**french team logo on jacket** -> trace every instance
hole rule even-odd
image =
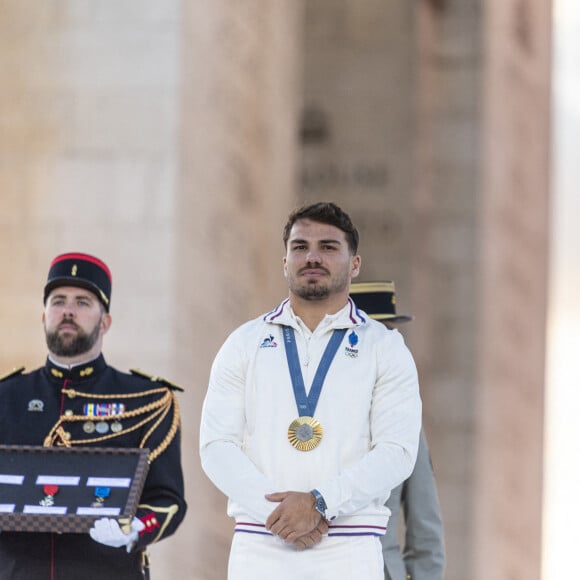
[[[278,344],[275,340],[274,336],[270,334],[269,336],[263,339],[259,347],[260,348],[274,348],[278,346]]]
[[[359,352],[357,348],[355,348],[358,343],[359,339],[357,335],[354,330],[348,335],[349,346],[345,346],[345,355],[355,358],[357,357]]]

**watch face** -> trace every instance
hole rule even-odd
[[[327,506],[325,501],[322,495],[318,492],[319,491],[315,489],[310,492],[314,495],[315,500],[314,509],[324,518],[326,518],[326,512]]]

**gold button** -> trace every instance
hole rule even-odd
[[[71,438],[71,433],[69,432],[64,432],[64,435],[65,439],[70,440]]]
[[[73,415],[73,411],[69,409],[67,409],[66,411],[65,409],[64,415],[67,416],[71,416]]]

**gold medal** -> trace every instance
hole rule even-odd
[[[318,421],[312,417],[306,416],[302,416],[292,422],[288,429],[288,438],[293,447],[300,451],[309,451],[317,447],[322,439],[323,433],[322,427]]]

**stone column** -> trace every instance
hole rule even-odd
[[[0,215],[1,305],[1,369],[23,364],[30,369],[43,362],[46,351],[40,323],[42,292],[51,258],[64,251],[83,251],[96,254],[108,263],[113,273],[112,315],[114,323],[104,342],[107,359],[121,368],[140,367],[155,374],[173,376],[167,355],[172,352],[172,302],[163,298],[171,285],[174,211],[177,57],[177,1],[169,0],[162,9],[125,2],[121,5],[93,2],[74,3],[51,0],[37,4],[2,1],[0,25],[0,184],[2,204]]]
[[[224,580],[232,523],[225,515],[225,499],[201,474],[197,449],[198,416],[212,358],[231,329],[275,304],[283,294],[281,228],[295,200],[336,199],[361,226],[364,280],[392,278],[397,282],[399,310],[416,314],[416,321],[404,330],[419,365],[428,434],[440,490],[448,542],[448,580],[539,578],[544,326],[548,203],[550,0],[424,0],[413,3],[403,0],[310,0],[303,4],[292,0],[132,3],[67,2],[48,0],[38,4],[3,2],[0,41],[0,184],[2,188],[0,306],[0,373],[15,365],[38,366],[46,354],[40,326],[41,292],[50,258],[72,248],[95,253],[110,263],[114,277],[112,312],[115,322],[105,344],[108,361],[123,369],[139,367],[182,383],[183,446],[190,514],[177,536],[152,549],[155,577]],[[301,108],[302,149],[294,143]]]
[[[211,361],[230,331],[243,322],[271,309],[287,294],[282,271],[283,244],[282,229],[289,211],[294,207],[295,137],[299,75],[300,4],[290,0],[236,2],[221,0],[184,3],[183,29],[180,170],[179,179],[175,297],[177,313],[175,367],[188,384],[188,406],[184,415],[184,442],[190,509],[188,520],[177,541],[171,544],[172,557],[188,564],[175,577],[215,580],[226,579],[226,567],[234,521],[226,516],[226,499],[206,478],[200,469],[198,450],[199,410],[206,391]]]
[[[3,196],[0,217],[1,302],[0,307],[0,374],[24,363],[29,369],[42,364],[46,352],[40,322],[42,289],[51,257],[63,251],[78,250],[96,254],[110,264],[113,274],[112,314],[115,322],[104,343],[107,360],[124,370],[135,366],[182,384],[183,453],[190,513],[176,536],[151,548],[154,578],[224,579],[233,524],[225,513],[225,499],[205,478],[200,471],[197,444],[200,408],[212,358],[229,331],[244,320],[268,310],[286,294],[282,273],[283,244],[280,235],[287,213],[295,204],[293,187],[297,106],[300,5],[292,0],[185,2],[67,2],[48,0],[39,4],[3,2],[0,41],[0,184]]]
[[[412,261],[413,276],[412,295],[416,320],[410,329],[411,345],[419,367],[424,407],[424,423],[429,440],[443,514],[447,560],[446,580],[472,579],[472,564],[476,549],[473,530],[475,451],[477,444],[475,431],[478,355],[477,348],[479,279],[479,222],[481,146],[480,94],[482,25],[479,0],[466,0],[461,2],[422,2],[417,4],[417,95],[416,184],[412,194],[414,219]]]
[[[474,526],[477,549],[473,580],[522,578],[533,580],[540,579],[541,564],[545,345],[550,209],[550,184],[551,2],[547,0],[498,0],[487,7],[484,37],[486,60],[483,78],[484,112],[482,120],[483,136],[479,317],[479,379],[477,395],[477,453]]]
[[[301,195],[303,199],[330,198],[342,203],[361,227],[363,262],[361,280],[393,278],[397,284],[398,308],[416,315],[416,321],[403,328],[419,368],[424,407],[424,424],[430,443],[444,517],[448,562],[446,580],[538,578],[541,530],[542,441],[544,332],[548,209],[550,2],[542,0],[515,1],[441,0],[370,2],[318,0],[306,4],[304,98]]]
[[[415,132],[415,50],[413,5],[406,0],[373,1],[357,2],[353,0],[310,0],[305,3],[303,92],[302,96],[300,194],[302,201],[334,200],[348,212],[361,232],[360,251],[363,259],[360,281],[372,281],[393,278],[400,289],[400,308],[410,305],[410,254],[412,247],[412,202]]]

